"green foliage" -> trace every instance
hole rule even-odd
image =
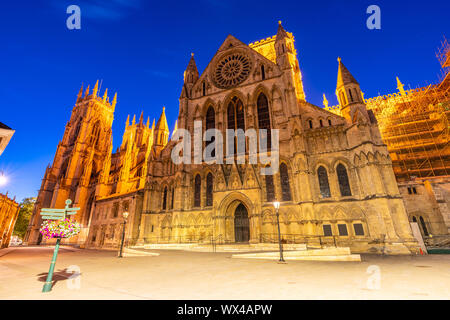
[[[36,201],[36,198],[30,198],[24,198],[20,204],[20,208],[18,217],[15,226],[13,233],[13,235],[17,235],[19,238],[23,239],[26,233],[29,222],[31,218],[34,205]]]

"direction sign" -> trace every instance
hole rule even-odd
[[[42,216],[42,219],[55,220],[60,220],[65,219],[67,215],[73,215],[77,213],[80,209],[81,208],[69,208],[69,205],[73,202],[69,199],[65,201],[66,205],[65,208],[61,209],[55,208],[45,208],[41,209],[40,215]]]

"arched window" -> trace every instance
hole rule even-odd
[[[71,139],[71,143],[75,142],[79,134],[81,127],[83,118],[80,118],[78,121],[74,131],[73,135]]]
[[[310,120],[308,121],[309,125],[309,128],[312,129],[313,128],[313,124],[312,120]]]
[[[171,209],[173,209],[174,205],[174,198],[175,192],[174,194],[175,189],[173,186],[171,194]]]
[[[422,226],[422,229],[425,236],[429,236],[429,234],[424,220],[422,216],[419,217],[419,218],[421,226]]]
[[[194,185],[194,207],[200,207],[201,203],[201,179],[200,175],[196,175]]]
[[[348,177],[347,171],[344,165],[343,164],[339,164],[336,169],[337,173],[337,174],[341,196],[351,196],[351,190]]]
[[[94,125],[91,133],[90,140],[90,145],[97,146],[99,141],[100,135],[100,124],[98,120]]]
[[[261,79],[264,80],[265,80],[265,70],[264,65],[261,65]]]
[[[413,216],[412,220],[414,221],[412,222],[417,222],[417,220],[415,216]]]
[[[236,97],[234,97],[230,102],[228,105],[227,114],[228,129],[232,129],[235,130],[242,129],[245,133],[245,125],[244,108],[242,103],[240,99]],[[236,154],[237,146],[237,137],[235,137],[234,146],[234,151]]]
[[[267,149],[265,150],[270,150],[271,148],[271,133],[270,116],[267,97],[262,93],[258,96],[257,102],[258,122],[259,129],[263,129],[267,130]],[[263,150],[261,147],[261,151],[266,151]]]
[[[350,88],[348,91],[349,93],[350,101],[353,102],[353,98],[352,93]]]
[[[206,183],[206,206],[212,206],[213,204],[213,176],[210,172],[207,176]]]
[[[266,192],[266,197],[268,202],[272,202],[275,200],[275,196],[273,179],[273,175],[267,174],[266,176],[265,174]]]
[[[322,166],[320,166],[317,171],[319,184],[320,190],[320,192],[323,198],[327,198],[331,197],[330,189],[329,184],[328,177],[326,169]]]
[[[168,191],[166,186],[164,189],[163,198],[163,202],[162,209],[165,210],[166,210],[167,206],[167,197]]]
[[[320,127],[323,127],[323,121],[321,118],[319,121]]]
[[[215,112],[213,107],[211,106],[210,106],[207,111],[206,116],[206,130],[215,128]],[[214,144],[215,140],[215,137],[212,137],[212,139],[210,143],[207,144],[209,145]],[[211,154],[214,158],[215,156],[215,148],[214,150]]]
[[[328,125],[331,126],[332,126],[332,122],[331,119],[328,119]]]
[[[281,163],[280,166],[280,178],[282,194],[282,200],[285,201],[290,201],[292,200],[291,195],[290,185],[289,178],[288,169],[285,163]]]
[[[204,97],[206,94],[206,85],[204,81],[202,84],[202,91]]]

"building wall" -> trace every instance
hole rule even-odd
[[[19,210],[19,204],[10,198],[6,195],[0,194],[0,249],[8,247],[16,221],[18,216]]]

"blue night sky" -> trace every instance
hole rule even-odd
[[[341,56],[345,64],[359,82],[366,98],[395,91],[397,74],[406,86],[416,87],[435,82],[440,70],[435,54],[444,35],[450,38],[449,1],[396,1],[274,1],[200,0],[196,1],[92,0],[71,0],[1,1],[0,8],[0,26],[2,43],[0,53],[0,121],[15,129],[16,133],[0,159],[0,168],[9,178],[9,183],[0,190],[20,199],[29,196],[36,196],[47,164],[52,163],[57,144],[61,139],[81,84],[94,86],[96,79],[102,79],[101,95],[106,87],[111,97],[117,91],[118,97],[113,128],[115,148],[119,145],[127,115],[139,114],[144,109],[144,117],[158,118],[164,104],[171,129],[178,114],[178,99],[181,91],[183,72],[193,51],[201,73],[229,33],[247,44],[276,34],[278,20],[282,20],[285,30],[294,33],[307,101],[322,106],[322,93],[326,94],[331,105],[338,104],[334,93],[337,76],[337,57]],[[66,9],[71,3],[81,7],[81,30],[67,30],[66,25]],[[381,30],[366,29],[366,9],[371,3],[381,7]]]

